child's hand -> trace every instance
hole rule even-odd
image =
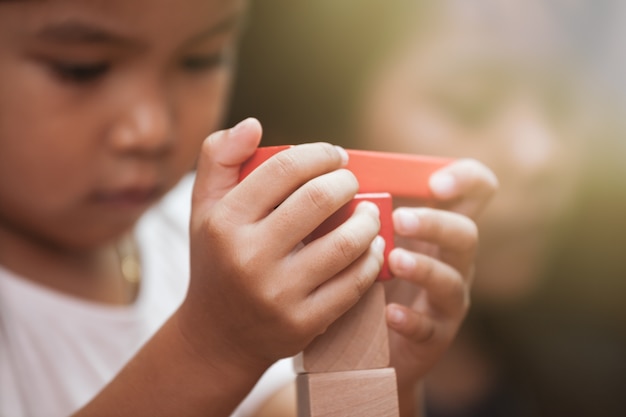
[[[429,208],[398,208],[393,215],[396,232],[403,243],[397,246],[389,255],[389,266],[396,279],[387,284],[387,299],[390,303],[387,307],[388,324],[391,330],[392,365],[397,368],[399,383],[404,373],[408,382],[422,377],[431,368],[453,339],[469,305],[469,291],[478,236],[475,224],[468,218],[458,214]]]
[[[436,198],[435,208],[412,208],[402,207],[395,210],[393,218],[397,238],[396,247],[389,255],[389,266],[396,279],[387,284],[387,315],[390,332],[391,361],[397,372],[401,408],[406,410],[407,404],[413,404],[414,388],[450,345],[468,310],[470,288],[474,266],[474,259],[478,244],[478,233],[476,225],[468,216],[477,216],[492,196],[498,185],[494,174],[479,162],[471,160],[460,160],[440,170],[431,177],[430,186]]]
[[[436,207],[466,215],[473,219],[477,217],[490,200],[499,186],[497,178],[491,170],[481,163],[472,159],[460,159],[434,173],[430,178],[429,183],[431,191],[435,199]]]
[[[237,184],[240,166],[255,150],[260,140],[261,128],[256,120],[248,119],[233,129],[215,134],[205,141],[199,162],[193,198],[191,226],[191,280],[189,294],[181,310],[181,328],[196,350],[251,368],[268,366],[277,359],[296,354],[354,304],[375,280],[382,263],[382,239],[375,239],[379,230],[378,211],[374,204],[367,203],[359,206],[352,217],[337,229],[305,246],[300,242],[327,217],[356,195],[358,184],[353,175],[342,167],[345,163],[345,152],[329,144],[311,144],[296,146],[273,157]]]

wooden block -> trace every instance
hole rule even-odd
[[[387,192],[396,197],[402,197],[424,199],[433,198],[428,183],[431,175],[436,171],[452,162],[452,159],[421,155],[357,150],[347,150],[349,155],[349,161],[346,168],[352,171],[358,179],[360,187],[359,193],[382,192]]]
[[[396,376],[394,368],[384,368],[381,369],[323,373],[317,374],[300,374],[297,378],[298,417],[399,417],[399,411]]]
[[[315,338],[308,347],[294,358],[294,366],[297,373],[313,373],[384,368],[390,364],[388,337],[385,313],[385,297],[383,283],[375,283],[355,306],[330,326],[325,333]]]
[[[362,201],[370,201],[374,203],[378,206],[380,213],[381,228],[379,233],[385,240],[384,261],[377,280],[388,280],[392,278],[387,259],[390,252],[394,247],[394,230],[392,217],[393,207],[392,198],[389,193],[368,193],[364,194],[357,194],[354,199],[341,208],[325,221],[312,233],[303,242],[308,243],[328,233],[346,221],[353,213],[357,205]]]
[[[389,192],[392,196],[399,197],[426,199],[432,198],[428,184],[429,176],[439,169],[451,163],[454,159],[421,155],[346,149],[349,155],[349,161],[346,168],[352,171],[358,179],[360,187],[358,192],[366,193]],[[268,158],[283,150],[288,149],[292,145],[284,145],[258,148],[254,155],[243,164],[240,173],[240,181]]]
[[[243,180],[249,174],[266,160],[277,153],[283,150],[290,148],[293,145],[283,145],[279,146],[259,147],[251,157],[242,164],[240,171],[239,178],[239,182]]]

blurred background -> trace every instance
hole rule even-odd
[[[626,78],[626,3],[618,0],[317,0],[313,1],[265,0],[253,2],[240,54],[227,125],[253,115],[264,125],[263,145],[290,144],[322,140],[353,148],[477,158],[494,171],[502,184],[498,194],[478,220],[481,242],[471,311],[453,348],[427,380],[427,416],[626,416]]]

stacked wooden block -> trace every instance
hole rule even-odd
[[[376,282],[355,306],[317,338],[296,358],[298,409],[298,417],[397,417],[399,413],[395,370],[390,367],[388,336],[385,315],[385,295],[382,283]]]

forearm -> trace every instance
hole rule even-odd
[[[218,358],[208,358],[201,355],[191,347],[182,335],[173,316],[108,385],[87,405],[76,413],[73,417],[90,416],[204,416],[228,416],[252,388],[265,369],[245,369],[242,365],[229,363]]]

